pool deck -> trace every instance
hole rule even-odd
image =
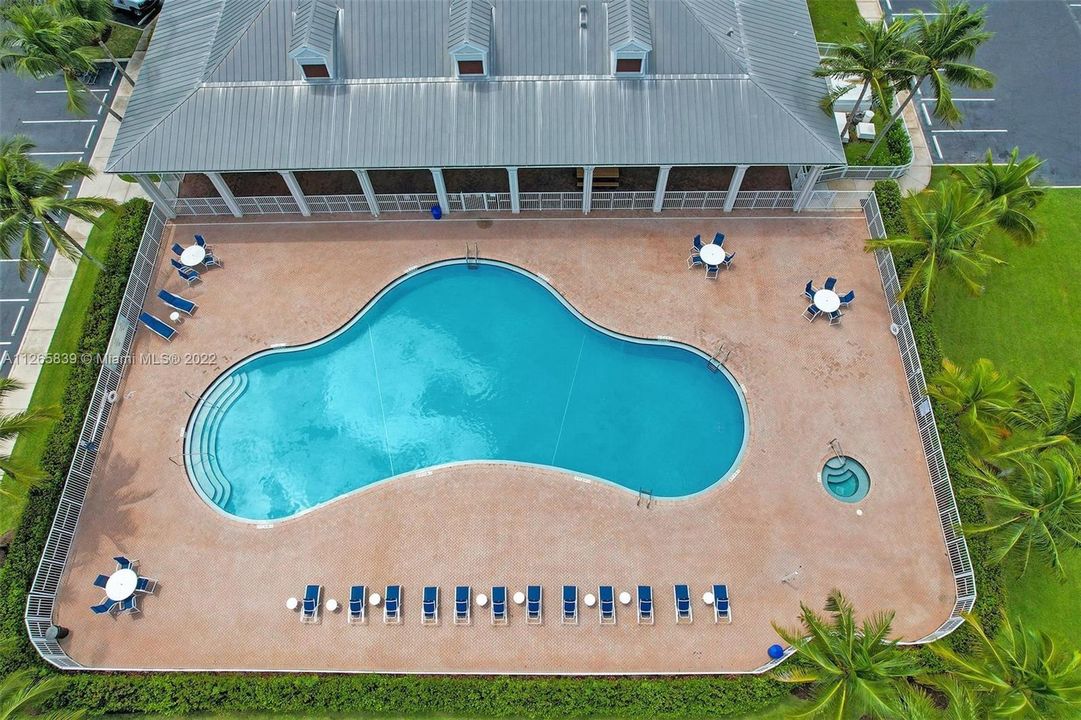
[[[93,668],[311,670],[459,673],[711,673],[751,671],[767,661],[766,648],[778,640],[770,622],[794,625],[801,601],[820,609],[830,589],[841,588],[861,612],[894,609],[898,634],[914,640],[934,630],[950,615],[954,601],[953,580],[899,356],[873,257],[861,251],[867,230],[861,215],[804,216],[776,215],[657,219],[537,217],[374,222],[355,217],[192,219],[167,227],[163,249],[200,231],[226,263],[189,290],[165,262],[155,284],[199,302],[171,344],[141,330],[86,500],[55,619],[72,631],[63,646],[77,662]],[[582,314],[613,330],[642,337],[669,336],[711,352],[722,345],[731,352],[726,365],[745,390],[751,422],[748,443],[737,477],[689,499],[638,504],[636,494],[602,483],[577,482],[562,471],[487,463],[450,467],[374,486],[293,519],[263,527],[228,518],[199,498],[179,464],[184,428],[196,397],[228,366],[268,345],[311,342],[341,326],[382,287],[414,266],[462,254],[475,241],[482,256],[514,263],[545,276]],[[283,606],[309,583],[321,583],[326,597],[347,601],[350,584],[403,584],[403,625],[385,626],[378,612],[366,626],[350,626],[340,611],[308,626]],[[471,628],[450,624],[455,584],[471,584],[475,593],[503,583],[513,592],[533,583],[545,586],[544,626],[526,626],[523,608],[512,606],[509,627],[491,627],[487,612],[476,608]],[[656,625],[637,626],[632,606],[619,608],[617,626],[599,626],[596,612],[581,605],[579,626],[560,625],[560,587],[577,583],[580,597],[603,583],[621,590],[652,583],[656,600]],[[138,559],[141,573],[160,580],[157,595],[143,599],[141,616],[93,616],[88,608],[103,597],[91,581],[112,568],[117,553]],[[872,492],[856,506],[832,500],[816,477],[834,437],[867,467]],[[855,289],[857,299],[839,327],[803,319],[803,285],[837,275],[839,290]],[[724,230],[737,260],[716,282],[685,266],[691,238]],[[717,581],[728,584],[734,621],[716,626],[700,595]],[[420,625],[420,588],[441,585],[443,621],[434,628]],[[695,622],[675,624],[672,584],[690,584]],[[687,427],[687,452],[709,452],[709,440]],[[179,355],[180,365],[149,362],[163,354]],[[153,296],[146,307],[165,318],[165,307]]]

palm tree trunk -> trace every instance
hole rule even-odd
[[[844,128],[841,133],[841,138],[843,141],[844,138],[856,124],[855,119],[863,100],[870,85],[870,80],[865,80],[862,88],[854,107],[853,112],[849,115]]]
[[[124,79],[134,88],[135,80],[128,74],[111,51],[105,42],[98,38],[98,43],[102,50],[106,53],[116,69],[120,72]]]
[[[885,137],[895,121],[901,116],[904,110],[913,99],[920,86],[927,76],[925,75],[919,78],[906,98],[883,126],[883,130],[882,134],[878,136],[865,156],[869,159],[874,152]]]
[[[92,97],[106,110],[115,118],[119,121],[123,122],[123,117],[112,108],[111,105],[106,102],[104,98],[100,98],[91,90],[88,87],[84,86],[88,94]]]

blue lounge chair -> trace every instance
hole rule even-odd
[[[93,583],[94,586],[104,589],[106,587],[109,577],[108,575],[99,574],[96,578]]]
[[[493,625],[507,625],[509,621],[507,610],[507,588],[504,586],[493,586],[491,598],[491,621]]]
[[[701,235],[699,234],[694,237],[693,241],[693,245],[696,250],[701,250],[704,244],[701,239]]]
[[[99,605],[93,606],[90,609],[96,614],[103,614],[110,613],[118,603],[111,599],[106,597]]]
[[[719,246],[723,246],[725,239],[725,235],[719,232],[715,234],[713,244]]]
[[[837,282],[837,278],[829,276],[826,281],[824,287],[827,290],[833,290]]]
[[[813,322],[821,312],[813,303],[807,307],[805,311],[804,316],[809,322]]]
[[[124,556],[117,556],[113,558],[117,565],[118,569],[135,569],[136,561],[130,560]]]
[[[829,313],[829,323],[832,327],[832,325],[840,324],[843,314],[838,310],[837,310]]]
[[[348,623],[355,624],[365,622],[366,616],[366,606],[367,596],[366,587],[362,585],[353,585],[350,590]]]
[[[732,621],[727,586],[723,584],[715,584],[713,588],[715,619],[715,624],[723,621],[729,623]]]
[[[153,594],[156,589],[156,585],[157,581],[155,579],[144,577],[137,577],[135,592],[146,594]]]
[[[140,321],[153,332],[157,335],[170,342],[177,332],[172,326],[153,315],[144,311],[139,314]]]
[[[537,585],[531,585],[527,587],[527,624],[543,624],[542,606],[543,590],[541,586]]]
[[[140,612],[137,600],[137,596],[133,595],[119,603],[119,613],[125,613],[136,614]]]
[[[851,290],[847,293],[839,297],[842,306],[848,307],[853,302],[855,298],[855,294],[854,290]]]
[[[733,253],[727,253],[723,261],[723,265],[727,268],[730,268],[733,261],[736,253],[732,252]]]
[[[439,588],[436,586],[425,586],[423,590],[422,599],[422,624],[429,625],[438,624],[439,618]]]
[[[471,586],[459,586],[455,587],[455,603],[454,624],[459,625],[467,625],[471,623]]]
[[[677,624],[683,624],[692,622],[693,616],[689,587],[683,584],[676,584],[674,587],[674,594],[676,617]]]
[[[608,585],[601,585],[599,588],[599,621],[601,625],[616,625],[616,610],[614,592],[613,587]]]
[[[654,624],[652,588],[648,585],[638,585],[637,592],[638,601],[637,605],[638,613],[638,624]]]
[[[813,285],[813,281],[809,280],[805,288],[804,294],[808,300],[813,302],[814,296],[816,290]]]
[[[170,259],[171,264],[177,271],[180,277],[187,282],[189,286],[195,282],[200,280],[200,274],[193,269],[186,266],[174,259]]]
[[[321,595],[321,585],[315,584],[310,584],[306,586],[302,607],[301,622],[306,623],[316,623],[319,619],[319,615]]]
[[[390,624],[401,624],[401,585],[391,585],[386,587],[384,606],[384,622]]]
[[[191,316],[197,308],[197,304],[180,296],[171,293],[162,288],[157,295],[167,306]]]
[[[577,587],[574,585],[563,585],[563,601],[562,624],[578,624],[577,605]]]
[[[184,248],[178,243],[174,243],[171,248],[173,253],[178,256],[182,255]]]
[[[704,263],[701,257],[698,253],[692,253],[688,258],[688,268],[692,268],[704,265]]]
[[[706,272],[706,278],[711,279],[717,279],[719,275],[720,266],[714,265],[707,265]]]

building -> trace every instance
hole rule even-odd
[[[177,177],[181,197],[201,198],[237,216],[256,206],[250,196],[279,197],[294,211],[310,214],[314,198],[349,198],[348,208],[372,212],[438,203],[445,212],[461,209],[590,209],[621,207],[661,210],[681,206],[678,192],[712,193],[714,208],[730,212],[747,190],[777,191],[777,207],[805,208],[823,167],[846,163],[833,120],[818,108],[827,84],[811,75],[819,56],[805,0],[166,0],[108,164],[110,172],[136,175],[151,194],[162,200],[155,176]]]

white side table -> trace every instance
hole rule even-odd
[[[176,324],[181,324],[183,321],[179,312],[177,311],[172,311],[169,316],[169,320]]]
[[[382,596],[378,593],[372,593],[369,598],[369,606],[376,607],[380,605],[382,601]]]
[[[340,606],[336,599],[331,598],[326,601],[326,609],[330,612],[337,612]]]
[[[517,605],[522,605],[525,601],[525,594],[520,591],[514,593],[513,598],[513,602]]]
[[[485,607],[488,603],[488,599],[487,595],[482,593],[478,593],[475,598],[475,602],[478,607]]]
[[[708,591],[703,593],[702,598],[703,603],[707,605],[712,605],[714,602],[714,594]]]
[[[286,600],[285,606],[288,610],[295,611],[299,605],[297,597],[291,597]]]
[[[584,597],[584,603],[587,607],[591,608],[596,605],[596,598],[592,593],[587,593]]]
[[[625,606],[630,604],[631,600],[631,594],[626,591],[620,592],[618,597],[620,604]]]

